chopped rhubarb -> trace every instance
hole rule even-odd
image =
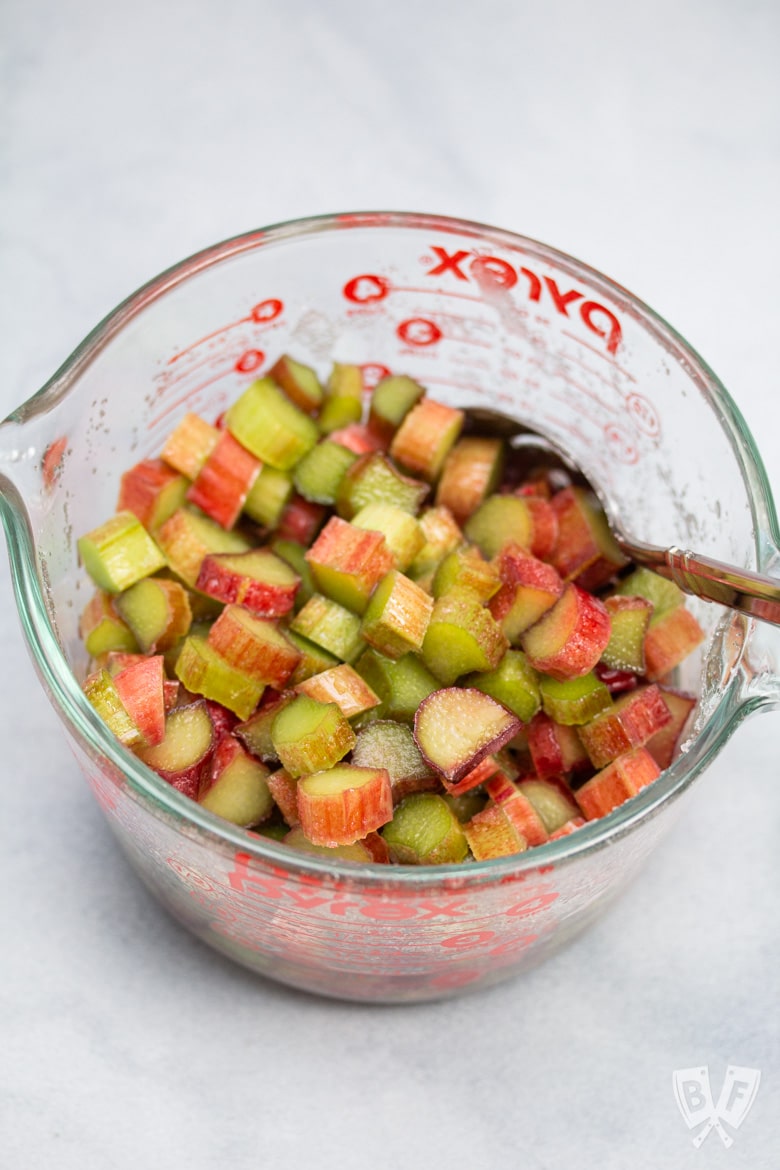
[[[501,579],[494,563],[486,561],[477,547],[467,545],[450,552],[442,559],[434,574],[431,589],[434,598],[438,598],[453,590],[460,589],[470,590],[480,601],[488,601],[497,593],[501,586]]]
[[[690,715],[696,704],[694,696],[668,688],[660,687],[659,689],[670,712],[671,718],[667,724],[648,739],[644,745],[660,768],[664,769],[670,766]]]
[[[390,452],[393,458],[411,474],[420,476],[430,484],[436,481],[449,451],[458,439],[464,420],[464,415],[462,411],[428,398],[421,398],[405,416],[391,443]]]
[[[228,604],[210,629],[207,640],[216,652],[227,662],[261,683],[280,689],[286,684],[301,658],[300,653],[273,622],[259,618],[241,605]]]
[[[269,817],[273,811],[274,803],[268,784],[268,768],[247,753],[239,742],[231,735],[225,735],[219,741],[213,756],[209,778],[201,787],[199,803],[214,814],[242,827],[253,827]]]
[[[349,665],[344,663],[314,675],[297,684],[294,690],[324,703],[336,703],[344,716],[349,719],[362,714],[378,706],[381,700],[360,675]]]
[[[511,739],[519,731],[520,723],[516,717],[489,696],[473,688],[451,687],[435,692],[423,701],[415,717],[414,738],[423,756],[434,769],[451,782],[456,782],[479,763],[487,755],[496,751]]]
[[[644,647],[646,666],[645,674],[648,680],[656,681],[667,675],[676,667],[704,641],[705,633],[694,616],[683,604],[676,608],[663,613],[658,618],[654,613],[645,636]]]
[[[300,410],[270,378],[263,378],[252,383],[226,413],[227,428],[238,441],[259,460],[283,471],[290,469],[315,445],[319,436],[317,425],[307,414]]]
[[[194,800],[198,799],[202,785],[208,782],[211,760],[215,745],[214,728],[205,703],[199,701],[189,705],[176,708],[167,715],[165,723],[165,736],[161,743],[152,747],[138,749],[138,755],[145,763],[180,792]]]
[[[576,791],[575,798],[585,817],[590,820],[606,815],[636,794],[660,775],[660,769],[648,751],[642,746],[618,757]]]
[[[652,603],[642,597],[616,595],[605,599],[604,603],[610,617],[611,627],[610,639],[603,653],[601,661],[609,668],[643,674],[646,668],[644,648],[644,642],[653,611]]]
[[[571,486],[556,493],[550,502],[558,520],[558,537],[551,559],[553,564],[565,581],[576,579],[581,588],[593,590],[605,585],[623,567],[628,563],[612,536],[605,516],[594,497],[583,488]]]
[[[355,462],[356,456],[346,448],[334,441],[323,440],[311,449],[297,464],[293,472],[293,481],[296,489],[304,499],[323,505],[331,505],[335,504],[341,482],[350,466]]]
[[[352,662],[365,647],[360,635],[361,622],[358,616],[328,597],[315,593],[297,614],[290,624],[290,629],[344,662]]]
[[[297,790],[298,810],[302,829],[307,838],[315,844],[328,846],[347,845],[355,842],[385,825],[393,818],[393,807],[390,780],[386,769],[361,768],[351,765],[341,765],[305,776],[299,781]]]
[[[436,505],[447,507],[459,523],[465,521],[498,486],[502,475],[504,459],[504,442],[500,439],[469,436],[459,440],[449,453],[444,463],[436,494]]]
[[[285,845],[298,851],[318,856],[323,856],[335,861],[353,861],[363,863],[369,863],[374,862],[375,858],[370,848],[366,845],[364,840],[357,840],[353,843],[333,846],[318,845],[309,840],[299,826],[290,830],[282,839]]]
[[[490,558],[496,557],[507,544],[512,543],[526,550],[530,547],[533,531],[533,523],[526,499],[510,495],[492,495],[485,500],[466,522],[463,533],[480,548],[485,557]]]
[[[557,724],[540,711],[531,722],[528,728],[528,746],[535,770],[540,779],[544,779],[579,772],[590,769],[590,760],[574,727]]]
[[[397,806],[390,822],[382,831],[382,836],[389,848],[392,859],[397,863],[411,865],[430,865],[458,863],[464,861],[468,853],[468,843],[460,822],[446,801],[442,796],[429,792],[410,795]]]
[[[559,529],[557,514],[547,499],[534,495],[524,497],[532,519],[532,532],[529,547],[531,554],[543,561],[549,561],[558,541]]]
[[[414,515],[430,490],[427,485],[400,473],[385,455],[377,453],[363,455],[350,466],[340,483],[337,501],[337,511],[341,517],[348,520],[355,516],[362,508],[371,503],[392,503]]]
[[[231,529],[238,519],[251,488],[261,470],[260,462],[251,454],[228,432],[220,432],[219,438],[186,494],[186,499],[224,528]]]
[[[523,651],[508,650],[497,667],[493,671],[479,672],[466,676],[462,681],[464,686],[475,687],[494,698],[515,714],[524,723],[529,723],[539,709],[541,701],[539,673],[530,665]]]
[[[323,398],[323,390],[316,373],[313,369],[285,354],[278,359],[268,374],[294,404],[307,413],[315,413],[320,406]]]
[[[116,609],[111,595],[102,590],[97,590],[94,594],[83,611],[79,621],[79,633],[91,658],[98,659],[113,651],[135,652],[138,648],[136,637]]]
[[[114,685],[124,707],[141,734],[143,743],[149,747],[161,743],[165,734],[164,670],[162,655],[143,657],[128,664],[113,677]]]
[[[551,836],[572,820],[578,818],[579,810],[573,793],[563,779],[557,778],[554,782],[534,779],[525,780],[518,783],[517,788],[533,806],[544,825],[547,832]]]
[[[398,659],[410,652],[418,652],[422,647],[433,609],[434,600],[416,584],[397,570],[391,570],[378,585],[369,602],[362,620],[361,631],[362,638],[375,649],[390,658]]]
[[[292,477],[286,472],[264,465],[250,487],[243,506],[244,514],[258,524],[270,528],[277,528],[280,524],[293,494],[294,487]]]
[[[412,408],[424,395],[424,387],[406,375],[389,375],[380,381],[373,390],[369,414],[368,427],[386,446],[391,442],[396,431]]]
[[[188,484],[188,480],[159,459],[141,461],[123,475],[120,482],[120,491],[117,506],[118,511],[129,511],[136,515],[145,528],[152,533],[164,523],[183,503]]]
[[[405,723],[411,723],[419,706],[425,698],[439,688],[439,683],[416,654],[408,654],[396,661],[369,648],[355,663],[355,668],[382,701],[373,713],[378,718],[396,720]]]
[[[490,611],[503,630],[510,643],[517,644],[521,635],[549,611],[561,595],[564,587],[559,575],[554,568],[526,552],[522,547],[514,542],[508,542],[501,550],[493,563],[498,573],[501,585],[490,601]]]
[[[606,710],[579,729],[580,738],[594,766],[599,769],[629,750],[643,745],[671,721],[671,714],[662,694],[657,686],[652,685],[639,688],[623,696]]]
[[[166,566],[165,555],[149,535],[139,520],[132,512],[124,511],[118,513],[108,521],[79,539],[77,543],[82,563],[97,587],[109,593],[119,593],[143,578]]]
[[[162,459],[171,467],[189,480],[195,480],[219,440],[220,431],[195,413],[187,413],[168,438],[162,452]]]
[[[88,676],[83,683],[83,690],[89,702],[119,741],[126,746],[131,747],[144,743],[143,735],[129,714],[120,697],[113,679],[107,669],[102,669]]]
[[[265,762],[278,762],[278,757],[271,736],[273,723],[277,715],[292,699],[292,693],[280,694],[269,689],[264,694],[258,709],[245,721],[239,724],[233,729],[236,735],[252,754]]]
[[[237,553],[247,551],[249,546],[245,538],[238,533],[226,531],[212,520],[191,509],[184,507],[177,510],[160,528],[157,538],[172,571],[190,587],[195,588],[203,561],[207,555],[217,553]]]
[[[299,579],[288,563],[266,548],[256,548],[242,553],[217,553],[205,556],[198,574],[196,587],[202,592],[222,602],[240,604],[261,617],[279,617],[289,612],[293,607]]]
[[[523,852],[528,848],[528,842],[508,817],[504,809],[496,804],[489,804],[483,811],[476,814],[470,821],[463,825],[463,830],[473,857],[478,861],[488,860]]]
[[[145,653],[153,653],[171,648],[189,632],[192,622],[192,611],[188,593],[179,582],[163,578],[149,577],[138,582],[116,598],[115,605],[117,610],[132,631],[141,650]]]
[[[384,536],[386,544],[393,556],[396,568],[405,571],[425,543],[425,536],[416,518],[406,511],[394,504],[374,502],[363,507],[353,518],[351,522],[357,528],[379,532]]]
[[[477,597],[469,591],[454,591],[441,597],[435,602],[423,643],[422,656],[427,667],[444,685],[449,686],[461,675],[474,671],[490,671],[497,667],[507,648],[506,638],[488,610],[484,608]]]
[[[264,684],[236,666],[229,663],[203,638],[191,635],[185,639],[177,660],[175,669],[178,679],[189,692],[212,699],[231,710],[243,720],[247,719],[256,708],[264,690]]]
[[[435,569],[444,557],[462,542],[463,536],[460,528],[448,508],[438,506],[423,510],[418,520],[425,542],[409,567],[409,572],[415,579],[428,572]]]
[[[305,499],[295,492],[289,499],[280,515],[276,528],[276,535],[278,540],[293,541],[308,546],[321,528],[327,514],[324,506]]]
[[[546,714],[557,723],[571,726],[585,724],[613,705],[608,688],[593,672],[573,678],[561,681],[548,676],[541,676],[539,683],[542,705]]]
[[[364,613],[371,594],[381,578],[393,567],[393,557],[380,533],[359,529],[334,515],[330,520],[306,555],[315,582],[320,592],[359,615]]]
[[[502,808],[506,816],[530,846],[542,844],[548,839],[548,833],[544,821],[529,798],[511,781],[500,771],[485,783],[485,791],[494,804]]]
[[[285,822],[291,829],[300,825],[300,819],[297,806],[297,790],[298,782],[285,768],[279,768],[268,776],[267,782],[269,790]]]
[[[573,584],[569,584],[553,607],[533,626],[522,635],[521,642],[531,664],[538,670],[560,680],[578,677],[591,671],[601,657],[610,637],[610,619],[606,609],[599,599]]]
[[[355,746],[355,733],[337,705],[333,703],[322,703],[300,693],[280,710],[272,724],[271,737],[279,759],[285,768],[295,777],[333,767]]]
[[[318,422],[321,432],[327,434],[353,423],[359,422],[362,416],[362,407],[363,385],[362,372],[359,366],[334,362],[325,391],[325,396],[318,417]]]
[[[382,767],[386,769],[390,778],[394,805],[416,792],[436,790],[440,789],[440,782],[436,774],[422,757],[411,730],[407,725],[388,720],[379,720],[369,724],[358,732],[351,760],[357,766],[375,768]]]

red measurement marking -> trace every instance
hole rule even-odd
[[[401,339],[411,345],[422,347],[437,343],[443,336],[441,329],[432,321],[421,318],[412,318],[401,322],[397,328],[396,332]]]
[[[650,437],[655,438],[659,437],[661,432],[661,424],[654,406],[643,396],[633,391],[626,400],[626,407],[638,428]]]
[[[181,350],[170,359],[168,363],[169,365],[173,364],[181,358],[207,341],[238,326],[247,322],[250,318],[245,317],[219,328],[195,341],[190,345]]]
[[[363,379],[364,390],[372,390],[383,379],[391,375],[391,371],[385,366],[378,363],[367,363],[360,366]]]
[[[517,284],[518,277],[516,271],[508,262],[493,256],[476,256],[470,266],[471,273],[480,287],[495,287],[510,289]]]
[[[252,372],[256,370],[261,366],[265,359],[265,355],[262,351],[255,349],[249,349],[242,354],[235,362],[234,368],[237,372],[244,373]]]
[[[636,383],[636,378],[628,371],[620,365],[617,361],[603,353],[582,339],[566,330],[560,332],[569,339],[586,348],[616,369],[633,383]]]
[[[604,434],[612,453],[619,461],[629,465],[637,463],[639,459],[639,452],[630,439],[615,423],[609,423],[604,428]]]
[[[467,251],[459,250],[450,254],[441,246],[433,245],[431,249],[440,262],[427,272],[427,276],[441,275],[450,272],[463,281],[467,281],[469,277],[460,269],[460,264],[471,254]]]
[[[374,303],[385,299],[390,291],[390,284],[384,277],[373,274],[363,274],[350,279],[343,287],[343,294],[346,299],[358,304],[365,304]]]
[[[62,471],[62,461],[67,445],[67,436],[63,436],[48,445],[42,457],[41,468],[44,486],[47,490],[51,489]]]
[[[261,301],[252,308],[249,319],[258,323],[265,323],[274,320],[283,312],[284,306],[282,301],[276,298],[272,298]]]

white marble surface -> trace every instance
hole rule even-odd
[[[774,0],[665,0],[642,6],[610,0],[549,5],[493,0],[478,4],[288,0],[99,3],[95,0],[3,0],[0,20],[0,416],[33,392],[101,316],[144,279],[197,248],[239,231],[302,214],[375,207],[439,211],[496,223],[558,245],[607,272],[657,308],[705,355],[737,399],[760,443],[776,493],[780,490],[780,402],[777,377],[780,168],[780,10]],[[709,772],[673,833],[611,915],[561,955],[521,981],[463,1000],[415,1008],[372,1008],[320,1001],[255,979],[199,945],[159,910],[118,855],[27,662],[5,565],[0,568],[4,785],[1,850],[3,946],[0,998],[0,1163],[6,1170],[255,1167],[377,1167],[640,1168],[773,1167],[780,1164],[780,1054],[778,1050],[778,715],[763,716],[742,727]],[[727,1153],[714,1132],[697,1151],[672,1099],[672,1069],[708,1063],[717,1090],[728,1062],[762,1069],[756,1104]]]

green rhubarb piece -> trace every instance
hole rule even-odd
[[[358,455],[330,439],[325,439],[312,448],[299,462],[294,469],[293,478],[295,486],[300,495],[310,501],[326,505],[335,504],[340,484],[350,466],[356,461]]]
[[[389,849],[393,860],[401,864],[417,865],[458,863],[464,861],[468,853],[468,845],[459,820],[444,798],[434,793],[420,793],[409,796],[397,806],[392,821],[380,831]]]
[[[263,684],[224,660],[204,638],[191,635],[185,639],[176,662],[175,673],[182,685],[190,692],[215,701],[228,708],[243,720],[247,719],[257,706],[265,688]]]
[[[488,798],[478,786],[458,795],[446,794],[442,796],[461,824],[467,823],[485,808]]]
[[[544,712],[556,723],[568,726],[583,725],[612,705],[612,699],[608,689],[592,671],[579,677],[560,681],[544,674],[538,679]]]
[[[364,613],[373,590],[393,564],[392,555],[380,533],[358,529],[334,515],[328,522],[306,555],[318,591],[359,615]]]
[[[278,842],[283,842],[290,832],[289,826],[282,821],[277,821],[273,823],[265,823],[253,829],[253,832],[262,837]]]
[[[351,663],[363,649],[360,618],[331,599],[315,593],[290,623],[290,629],[331,654],[341,661]]]
[[[277,539],[272,542],[271,547],[273,552],[288,563],[293,568],[300,578],[300,583],[295,598],[294,609],[299,612],[316,591],[309,565],[305,555],[306,551],[305,547],[297,541]]]
[[[468,539],[477,545],[485,557],[489,559],[496,557],[506,543],[513,542],[528,550],[533,536],[533,521],[531,513],[525,498],[511,495],[492,495],[479,506],[466,522],[464,532]]]
[[[422,657],[427,667],[445,687],[449,687],[462,675],[475,671],[491,671],[497,667],[507,648],[507,641],[500,627],[474,594],[468,591],[454,591],[436,600],[422,647]]]
[[[346,472],[339,488],[336,504],[338,513],[343,519],[350,519],[369,503],[386,503],[393,504],[412,514],[416,513],[429,490],[428,485],[401,474],[385,456],[378,452],[361,456]]]
[[[240,750],[198,800],[202,807],[230,822],[243,827],[256,826],[273,812],[275,805],[267,784],[268,770],[264,765]]]
[[[166,566],[166,557],[134,514],[128,511],[118,513],[105,523],[79,539],[77,543],[80,556],[85,569],[98,587],[110,593],[120,592]]]
[[[419,517],[418,522],[425,538],[425,543],[409,567],[409,576],[418,579],[436,569],[444,557],[460,545],[463,539],[462,532],[448,508],[441,506],[436,506],[423,511]]]
[[[275,718],[292,699],[292,694],[288,693],[279,696],[277,700],[262,706],[246,720],[235,727],[233,732],[251,754],[266,763],[276,762],[278,759],[271,735],[272,726]]]
[[[287,683],[288,687],[292,688],[309,678],[339,665],[340,659],[326,650],[318,646],[307,638],[289,629],[286,636],[301,654],[301,658],[294,670]]]
[[[415,741],[411,728],[407,724],[384,719],[369,723],[358,732],[351,762],[356,766],[370,768],[383,768],[388,772],[395,804],[413,792],[427,788],[439,786],[439,779],[424,759]]]
[[[553,833],[573,818],[580,814],[573,795],[567,796],[555,785],[547,781],[530,779],[519,783],[517,788],[530,802],[543,823],[548,834]]]
[[[91,658],[97,659],[112,651],[129,652],[137,652],[139,648],[133,632],[113,606],[113,596],[102,591],[98,591],[89,602],[80,620],[79,631],[83,639],[87,652]]]
[[[651,602],[654,608],[651,620],[651,625],[666,613],[682,604],[685,596],[675,583],[646,568],[637,568],[618,583],[615,593],[622,596],[640,596]]]
[[[360,840],[348,845],[327,846],[315,844],[308,839],[299,827],[288,831],[283,838],[285,844],[302,852],[331,858],[335,860],[343,860],[363,862],[370,862],[374,860],[370,851]]]
[[[398,659],[411,652],[417,652],[421,649],[433,608],[433,599],[416,584],[397,570],[392,570],[378,584],[369,602],[362,621],[361,632],[363,639],[381,653],[391,658]]]
[[[363,408],[363,383],[362,372],[359,366],[334,362],[325,391],[325,395],[318,418],[320,429],[325,435],[361,420]]]
[[[446,555],[437,568],[432,583],[432,592],[435,599],[455,589],[469,589],[482,601],[488,600],[501,588],[501,580],[494,564],[485,561],[478,549],[470,545],[454,550]]]
[[[395,559],[396,567],[402,571],[406,570],[425,542],[425,537],[417,520],[407,511],[393,504],[374,502],[363,507],[353,518],[351,522],[354,526],[362,529],[380,532],[385,537],[385,541]]]
[[[605,599],[605,606],[609,614],[611,623],[609,642],[602,655],[601,662],[612,669],[632,672],[636,674],[644,674],[646,667],[644,646],[646,633],[653,615],[653,604],[647,598],[635,596],[614,596]]]
[[[355,746],[355,733],[336,703],[324,704],[305,695],[298,695],[277,714],[272,727],[271,735],[279,760],[292,777],[298,777],[333,767]]]
[[[228,410],[225,419],[228,430],[239,442],[264,463],[283,471],[291,469],[315,444],[320,434],[315,422],[295,405],[270,378],[263,378],[252,383]]]
[[[204,515],[190,508],[179,508],[160,529],[157,538],[172,571],[191,588],[195,588],[203,559],[208,555],[245,552],[250,548],[246,539],[234,531],[227,531]]]
[[[243,506],[244,513],[257,523],[265,527],[275,528],[293,492],[293,482],[290,475],[269,465],[264,465],[255,479],[248,493]]]
[[[425,698],[439,688],[440,684],[417,655],[408,654],[396,661],[373,650],[367,650],[355,664],[355,668],[381,700],[380,706],[367,713],[369,719],[390,719],[412,724],[417,709]]]
[[[389,439],[412,408],[424,394],[424,388],[413,379],[405,375],[391,375],[381,380],[373,390],[370,407],[369,422],[370,429],[382,438]]]
[[[110,673],[106,669],[101,670],[87,677],[83,685],[84,692],[90,703],[119,741],[127,747],[144,744],[143,735],[124,707]]]
[[[189,632],[192,622],[192,614],[188,592],[177,582],[160,578],[145,578],[117,597],[116,608],[133,633],[142,652],[149,653],[168,649]]]
[[[518,716],[523,723],[529,722],[541,707],[540,678],[537,671],[529,664],[523,651],[508,649],[497,667],[491,671],[471,674],[462,680],[462,685],[478,689],[495,699]]]

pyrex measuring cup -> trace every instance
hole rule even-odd
[[[158,451],[163,439],[188,409],[212,418],[285,350],[325,374],[332,359],[361,364],[368,388],[388,371],[408,373],[452,405],[496,410],[552,439],[616,502],[629,533],[652,544],[676,544],[736,565],[771,573],[778,564],[775,510],[756,448],[731,399],[707,366],[674,331],[632,296],[586,266],[537,242],[480,225],[427,215],[358,214],[302,220],[237,237],[186,260],[141,288],[96,328],[46,386],[0,427],[0,487],[18,605],[35,666],[109,824],[139,874],[173,915],[210,944],[256,971],[300,987],[346,998],[393,1001],[432,998],[502,979],[547,955],[581,928],[625,886],[671,821],[681,797],[749,711],[778,704],[776,631],[712,604],[691,603],[708,635],[703,649],[684,666],[679,684],[702,695],[682,754],[657,782],[607,817],[528,853],[487,862],[428,868],[368,866],[307,856],[223,822],[172,789],[117,743],[80,692],[86,661],[76,626],[91,587],[77,564],[75,540],[113,512],[121,471]]]

